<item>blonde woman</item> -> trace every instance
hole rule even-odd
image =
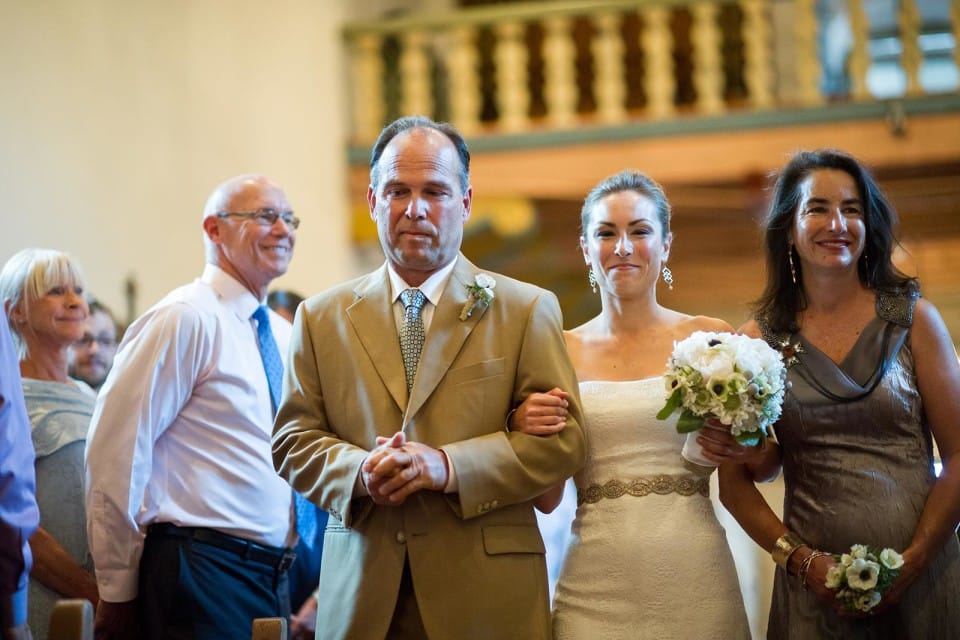
[[[0,297],[19,352],[24,394],[36,453],[36,490],[41,519],[40,527],[30,540],[34,560],[29,595],[29,623],[36,640],[45,639],[51,609],[56,600],[63,598],[83,598],[97,604],[98,594],[87,544],[83,488],[83,455],[86,435],[94,405],[94,393],[89,386],[68,376],[68,348],[83,335],[88,309],[83,297],[83,278],[77,264],[66,254],[54,250],[26,249],[11,257],[0,272]]]

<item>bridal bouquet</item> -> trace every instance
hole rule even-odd
[[[740,444],[756,445],[766,437],[767,427],[779,418],[784,395],[786,370],[780,354],[761,340],[737,334],[699,331],[675,344],[664,375],[668,399],[656,418],[666,419],[677,410],[681,411],[676,430],[681,433],[690,433],[702,427],[705,418],[712,417],[731,427],[731,433]]]
[[[836,598],[841,600],[847,609],[863,612],[868,612],[881,601],[883,593],[898,575],[903,564],[903,557],[893,549],[885,548],[881,552],[863,545],[852,545],[849,553],[834,555],[838,563],[827,571],[825,582],[827,587],[836,591]]]

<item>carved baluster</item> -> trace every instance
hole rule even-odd
[[[914,0],[900,0],[900,8],[898,17],[900,36],[902,47],[901,65],[906,76],[906,95],[918,95],[924,93],[919,81],[919,69],[923,59],[922,51],[919,46],[919,39],[921,23],[921,16]]]
[[[401,79],[402,103],[401,107],[404,115],[420,114],[429,116],[433,114],[433,102],[430,90],[431,83],[430,64],[426,51],[426,44],[424,32],[417,30],[410,30],[402,35],[402,49],[399,60]]]
[[[476,31],[474,27],[466,26],[454,29],[451,33],[452,45],[448,58],[449,80],[449,101],[452,120],[464,136],[474,135],[480,128],[481,99],[479,86],[478,59],[476,47]]]
[[[601,122],[609,124],[620,123],[626,119],[625,102],[626,94],[624,64],[624,48],[620,31],[620,16],[614,13],[602,13],[594,16],[597,32],[591,44],[594,66],[595,90],[597,101],[597,114]]]
[[[759,108],[769,108],[773,102],[770,62],[772,58],[770,47],[770,29],[765,0],[741,0],[740,5],[744,16],[742,30],[745,60],[744,78],[748,91],[749,98],[753,106]]]
[[[573,124],[575,120],[578,92],[575,75],[575,51],[571,30],[571,19],[562,16],[547,19],[544,24],[545,32],[543,51],[545,70],[545,85],[544,90],[548,121],[554,126],[564,127]]]
[[[524,38],[524,24],[514,21],[509,21],[496,24],[495,31],[497,38],[494,55],[496,66],[497,90],[500,124],[504,131],[518,131],[526,129],[528,124],[529,97],[526,84],[527,76],[527,54]]]
[[[385,99],[383,91],[384,77],[384,64],[381,56],[382,38],[376,34],[359,34],[352,39],[353,59],[353,83],[352,87],[354,122],[354,138],[360,141],[372,141],[377,137],[385,119]]]
[[[817,44],[818,27],[815,10],[816,0],[795,0],[795,11],[794,34],[796,45],[796,62],[798,86],[797,94],[801,103],[808,105],[820,104],[824,101],[819,89],[819,81],[821,73]]]
[[[647,99],[647,109],[653,118],[667,118],[675,112],[674,99],[676,84],[671,48],[672,36],[669,27],[669,10],[663,7],[650,7],[643,12],[645,26],[641,36],[645,62],[645,78],[644,87]]]
[[[869,43],[869,22],[863,7],[863,0],[848,0],[848,6],[850,25],[853,41],[848,64],[848,71],[851,83],[851,97],[855,100],[865,100],[870,98],[866,78],[870,62],[868,47]]]
[[[693,80],[697,93],[699,110],[708,114],[721,112],[724,107],[722,98],[723,84],[720,44],[721,40],[717,20],[718,6],[711,2],[698,2],[691,7],[693,22],[691,36],[694,58]]]
[[[950,7],[950,17],[954,42],[954,59],[956,68],[960,68],[960,0],[952,0]]]

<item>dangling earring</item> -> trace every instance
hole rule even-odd
[[[672,291],[673,289],[673,277],[672,272],[665,264],[661,270],[663,280],[667,285],[669,290]]]
[[[790,270],[792,283],[796,285],[797,283],[797,276],[795,267],[792,255],[793,253],[793,245],[788,245],[788,254],[789,268]]]
[[[598,284],[596,275],[592,267],[588,271],[588,280],[590,284],[591,289],[593,293],[598,293]]]
[[[870,280],[869,263],[867,254],[865,249],[863,253],[864,271],[864,276],[867,281],[868,285]]]

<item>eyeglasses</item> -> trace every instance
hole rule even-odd
[[[252,219],[258,224],[265,227],[271,227],[280,219],[293,230],[297,230],[300,224],[300,219],[294,215],[293,211],[281,213],[269,208],[260,208],[255,211],[249,212],[222,212],[215,214],[219,218],[224,218],[233,216]]]
[[[82,347],[89,347],[96,343],[102,348],[107,348],[115,346],[117,344],[115,339],[107,336],[94,336],[90,334],[84,334],[75,344]]]

